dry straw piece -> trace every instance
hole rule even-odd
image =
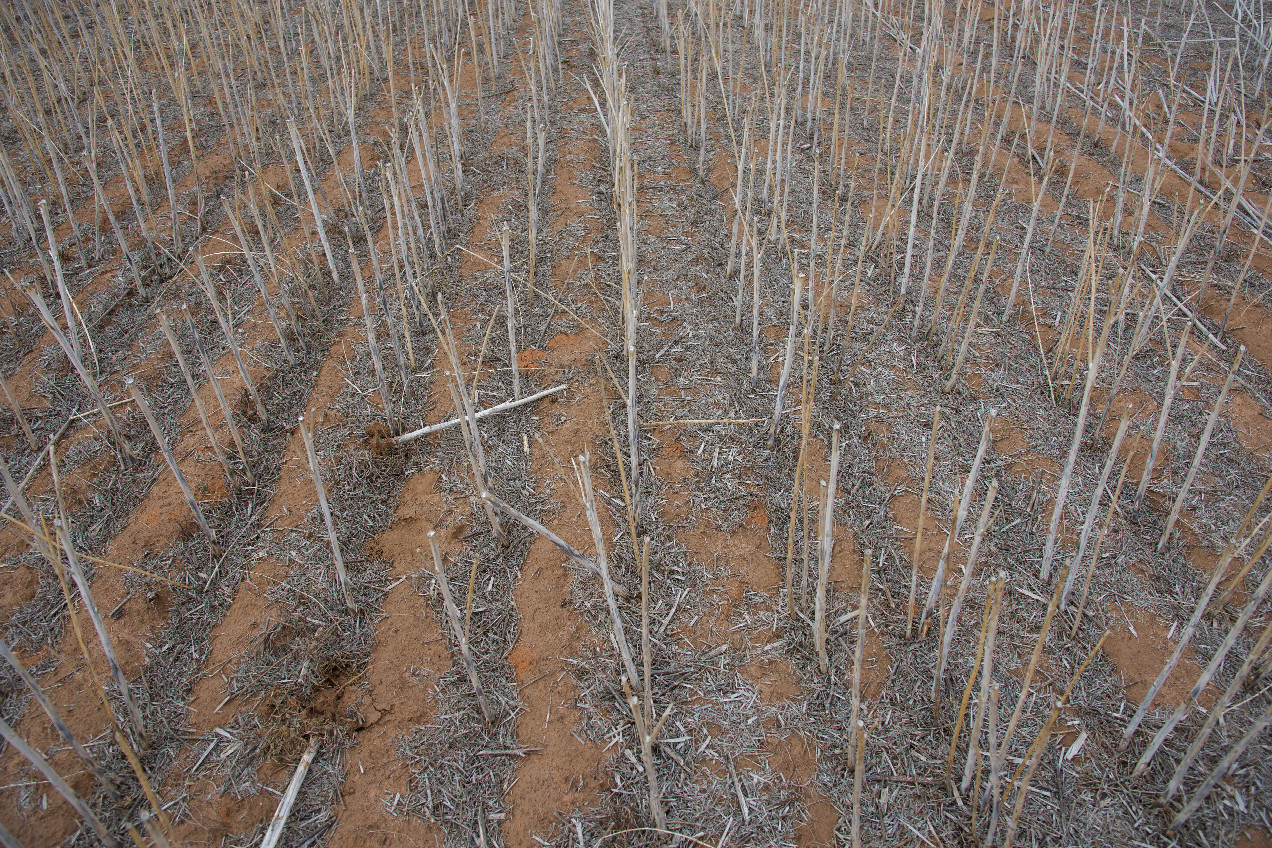
[[[141,410],[166,462],[173,474],[199,526],[214,546],[217,541],[216,534],[208,523],[204,514],[174,456],[145,398],[131,376],[124,381],[140,411]]]
[[[826,647],[828,632],[826,617],[827,590],[834,542],[833,531],[833,519],[840,458],[840,422],[832,424],[832,443],[829,476],[829,482],[822,481],[823,494],[821,503],[818,553],[819,557],[819,566],[813,629],[814,640],[817,649],[820,672],[824,675],[830,670]]]
[[[355,607],[351,591],[351,584],[346,570],[324,486],[319,462],[311,435],[303,415],[298,418],[298,427],[305,447],[307,458],[331,548],[337,577],[341,592],[347,608],[353,611]]]
[[[464,664],[465,671],[474,690],[483,717],[488,724],[493,721],[494,715],[477,671],[470,646],[467,627],[454,600],[436,538],[436,530],[430,530],[427,535],[431,556],[430,570],[441,591],[446,614],[455,640],[459,647]],[[417,556],[422,554],[417,547]]]
[[[311,738],[306,749],[299,762],[262,839],[260,848],[275,848],[282,836],[292,809],[308,772],[318,752],[322,739],[316,736]]]

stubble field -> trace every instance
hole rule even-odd
[[[0,114],[4,528],[0,528],[0,841],[7,845],[288,846],[1268,845],[1272,838],[1272,569],[1272,346],[1268,71],[1272,23],[1256,3],[689,2],[248,0],[94,3],[22,0],[1,9],[5,102]]]

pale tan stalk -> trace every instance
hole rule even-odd
[[[1214,655],[1190,690],[1187,697],[1176,708],[1168,720],[1158,731],[1138,761],[1132,775],[1137,777],[1143,774],[1160,748],[1181,720],[1196,707],[1201,695],[1243,633],[1247,624],[1262,604],[1272,586],[1272,569],[1270,569],[1236,619]]]
[[[815,644],[817,648],[820,672],[824,675],[828,673],[829,667],[826,646],[828,631],[826,620],[826,596],[834,542],[833,531],[833,518],[840,453],[840,422],[834,422],[832,429],[832,443],[829,476],[829,482],[822,482],[823,492],[818,552],[819,556],[819,568],[813,631]]]
[[[449,583],[436,537],[436,530],[431,530],[426,534],[431,554],[430,570],[442,594],[444,607],[453,635],[459,647],[466,674],[473,688],[484,720],[489,724],[493,721],[494,716],[478,674],[467,635],[467,628],[456,605]],[[416,553],[422,557],[422,553],[417,547]]]
[[[939,654],[938,666],[933,685],[933,698],[936,699],[948,662],[959,614],[974,571],[980,547],[993,516],[993,506],[998,492],[999,481],[993,480],[988,490],[962,577],[948,616]]]
[[[1218,419],[1229,390],[1236,376],[1246,349],[1243,344],[1239,349],[1226,381],[1215,403],[1201,437],[1188,471],[1167,520],[1165,528],[1157,545],[1157,552],[1162,553],[1171,534],[1207,447],[1215,425]]]
[[[352,597],[350,581],[346,570],[328,502],[312,437],[302,414],[298,419],[298,425],[303,441],[332,552],[338,580],[346,606],[351,611],[356,608]]]
[[[989,638],[991,620],[996,623],[996,610],[1001,578],[996,578],[988,591],[983,611],[975,657],[972,664],[972,670],[964,689],[951,737],[950,745],[945,765],[945,780],[949,783],[959,738],[975,683],[979,674],[982,681],[982,697],[988,684],[987,675],[983,673],[981,668]],[[978,712],[970,732],[967,770],[969,771],[974,760],[980,716]],[[983,699],[979,706],[983,709],[985,705]],[[992,644],[988,645],[992,656]]]
[[[1178,375],[1187,347],[1187,341],[1192,325],[1185,325],[1172,361],[1154,436],[1136,494],[1135,503],[1137,507],[1142,504],[1143,498],[1149,484],[1169,414],[1176,392]]]
[[[215,533],[208,523],[205,516],[175,458],[145,398],[132,377],[126,377],[125,386],[130,392],[137,406],[141,410],[165,460],[178,483],[199,526],[215,547],[217,541]]]
[[[1219,762],[1209,776],[1194,793],[1190,800],[1171,822],[1171,830],[1177,829],[1194,814],[1219,781],[1229,773],[1249,745],[1272,724],[1272,704],[1269,704],[1247,731]]]
[[[935,450],[935,442],[940,419],[941,407],[937,406],[935,410],[929,442],[929,447],[925,470],[923,489],[920,504],[918,523],[915,533],[915,540],[912,561],[910,588],[907,610],[906,638],[911,639],[916,597],[919,563],[928,496]]]
[[[23,412],[21,407],[7,381],[0,374],[0,386],[19,426],[23,432],[31,449],[38,452],[41,446],[35,437]]]
[[[1078,547],[1070,562],[1069,573],[1061,600],[1061,608],[1065,609],[1068,596],[1078,575],[1094,525],[1099,504],[1104,494],[1114,464],[1118,457],[1119,451],[1131,421],[1133,406],[1128,404],[1118,428],[1090,503],[1086,511],[1083,525],[1080,533]]]

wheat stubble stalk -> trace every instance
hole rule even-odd
[[[13,414],[31,449],[38,452],[41,447],[32,430],[21,407],[7,381],[0,374],[0,387]]]
[[[1171,801],[1178,792],[1187,773],[1216,727],[1224,718],[1233,699],[1249,681],[1259,659],[1272,641],[1272,620],[1265,627],[1254,646],[1243,662],[1237,673],[1221,697],[1211,708],[1205,724],[1196,736],[1178,765],[1163,795],[1163,799],[1167,802]]]
[[[1044,580],[1049,579],[1058,536],[1059,526],[1082,439],[1091,398],[1113,321],[1112,309],[1106,315],[1101,335],[1088,359],[1088,370],[1084,390],[1072,441],[1053,507],[1039,577]]]
[[[41,199],[39,206],[46,236],[49,245],[48,252],[54,272],[54,281],[63,309],[63,314],[66,324],[66,335],[78,357],[83,355],[79,339],[79,327],[76,321],[82,319],[67,287],[65,280],[55,233],[49,214],[47,201]],[[87,338],[87,328],[83,329]]]
[[[985,698],[990,681],[992,666],[993,641],[996,630],[1004,577],[1000,574],[991,584],[986,596],[972,670],[964,690],[953,729],[945,766],[945,780],[949,782],[959,739],[974,685],[979,675],[982,684],[978,707],[969,735],[967,766],[960,791],[966,792],[972,765],[977,756],[979,727],[986,704]]]
[[[494,716],[476,668],[468,638],[466,624],[455,602],[445,570],[442,556],[437,542],[435,530],[429,530],[427,536],[431,557],[430,570],[441,591],[446,614],[455,640],[459,647],[467,676],[473,688],[484,720],[489,724],[493,721]],[[417,547],[416,552],[422,559],[422,553]]]
[[[801,294],[803,288],[807,281],[806,275],[801,272],[793,274],[791,294],[791,312],[786,343],[784,350],[783,364],[780,374],[772,418],[768,431],[767,443],[770,450],[774,447],[783,406],[783,402],[792,367],[794,363],[796,338],[799,319]]]
[[[211,306],[233,356],[245,388],[252,400],[258,417],[261,422],[268,422],[268,414],[244,360],[243,355],[230,319],[230,315],[222,305],[216,290],[215,284],[201,256],[196,254],[195,258],[199,273],[196,276]]]
[[[146,734],[143,718],[115,652],[112,640],[92,594],[89,583],[63,519],[54,520],[54,529],[66,558],[66,563],[76,587],[80,591],[82,606],[89,616],[109,665],[111,672],[128,712],[129,719],[138,736],[144,739]]]
[[[667,825],[661,790],[653,755],[654,747],[663,725],[671,712],[672,704],[668,704],[662,716],[658,718],[654,707],[652,689],[652,664],[649,622],[649,540],[646,536],[639,554],[641,577],[641,617],[643,672],[643,702],[637,698],[633,690],[633,683],[625,678],[623,682],[628,704],[641,744],[642,762],[647,779],[648,795],[651,813],[656,828],[664,830]]]
[[[974,765],[978,784],[981,769],[980,744],[981,729],[985,722],[990,704],[996,705],[997,690],[992,678],[994,648],[1006,585],[1006,575],[1001,573],[990,588],[989,595],[992,603],[983,653],[983,664],[980,674],[981,685],[977,701],[977,707],[969,734],[970,739],[963,777],[959,785],[959,791],[966,794],[972,786]],[[979,793],[973,796],[973,819],[975,819]],[[964,694],[964,703],[970,693],[970,686],[975,675],[969,676],[969,688]],[[995,713],[989,713],[988,717],[991,722],[995,719]],[[957,741],[957,732],[952,740],[952,747]]]
[[[1224,756],[1194,793],[1192,797],[1171,822],[1171,830],[1177,829],[1193,815],[1218,783],[1233,769],[1237,761],[1253,741],[1259,737],[1272,723],[1272,703],[1270,703],[1244,734]]]
[[[1001,739],[991,754],[993,761],[992,768],[996,784],[1006,762],[1010,743],[1015,733],[1031,691],[1031,687],[1059,601],[1068,566],[1064,566],[1056,583],[1041,628],[1023,678],[1017,702]],[[989,833],[993,834],[1000,809],[1000,801],[1007,793],[998,786],[993,797],[993,809]]]
[[[920,633],[925,635],[928,618],[944,588],[946,568],[971,503],[977,479],[992,437],[992,430],[998,411],[991,409],[985,421],[977,451],[967,478],[962,488],[956,496],[952,526],[938,562],[920,618]]]
[[[520,370],[517,347],[516,334],[517,315],[516,300],[512,281],[510,253],[511,232],[506,223],[500,231],[500,238],[503,261],[503,272],[507,305],[506,317],[509,351],[509,360],[513,383],[513,400],[521,400]]]
[[[1104,521],[1091,553],[1091,563],[1087,570],[1080,599],[1074,614],[1074,622],[1069,634],[1071,639],[1075,637],[1083,618],[1083,614],[1096,568],[1100,560],[1100,550],[1112,523],[1130,466],[1129,456],[1124,464],[1117,483],[1114,489]],[[1134,442],[1128,455],[1133,455],[1138,442]],[[1074,559],[1075,565],[1080,566],[1080,560]]]
[[[275,848],[282,836],[287,822],[308,771],[317,755],[322,740],[322,736],[312,736],[292,776],[261,841],[260,848]]]
[[[600,578],[612,628],[612,636],[624,670],[621,683],[640,741],[643,764],[647,779],[651,816],[659,830],[667,826],[652,748],[671,709],[670,703],[660,720],[655,721],[651,684],[651,662],[648,621],[648,569],[649,539],[645,540],[639,556],[642,586],[642,651],[644,674],[637,672],[618,605],[616,585],[611,575],[593,489],[588,454],[582,454],[575,459],[575,472],[583,497],[585,510],[596,550],[595,570]],[[635,687],[643,681],[644,701],[636,694]]]
[[[829,671],[826,643],[828,635],[826,620],[826,596],[834,542],[833,533],[833,519],[840,454],[840,422],[834,422],[832,429],[832,443],[829,476],[829,481],[822,483],[823,488],[818,545],[819,567],[813,630],[820,672],[824,675]]]
[[[1035,772],[1049,743],[1055,723],[1063,709],[1068,705],[1071,693],[1088,666],[1100,651],[1108,636],[1107,630],[1092,648],[1082,663],[1078,666],[1062,694],[1055,700],[1047,721],[1032,743],[1028,752],[1012,778],[1009,787],[1016,786],[1016,799],[1003,848],[1011,848],[1019,823],[1019,819],[1028,796],[1029,787]],[[992,826],[987,837],[992,840],[993,830]]]
[[[937,669],[933,684],[933,700],[938,700],[940,689],[940,682],[944,676],[956,628],[957,620],[973,574],[980,549],[993,516],[993,505],[998,493],[999,481],[994,479],[988,489],[960,583],[949,612],[939,652]]]
[[[1079,544],[1070,562],[1068,577],[1061,598],[1061,609],[1065,608],[1069,594],[1078,575],[1098,513],[1098,508],[1105,491],[1114,463],[1118,458],[1120,449],[1131,422],[1134,406],[1128,403],[1116,433],[1091,500],[1086,512],[1079,538]]]
[[[4,720],[0,719],[0,735],[32,764],[93,830],[104,845],[113,847],[120,844],[111,836],[104,824],[84,800],[53,767],[43,755],[25,740]],[[10,835],[8,845],[22,846]]]
[[[1218,598],[1211,603],[1208,612],[1212,613],[1223,607],[1233,599],[1233,595],[1240,590],[1249,574],[1272,543],[1272,528],[1270,528],[1257,546],[1255,553],[1247,558],[1245,564],[1229,579],[1228,584]],[[1235,557],[1255,539],[1252,534],[1251,537],[1242,542],[1233,553]],[[1256,508],[1261,499],[1260,497],[1252,511]],[[1263,522],[1270,520],[1266,515]],[[1233,543],[1235,543],[1239,537],[1234,537]]]
[[[596,548],[595,569],[600,577],[616,645],[623,665],[625,677],[634,684],[641,679],[632,657],[622,618],[618,607],[616,585],[611,575],[598,513],[596,507],[590,472],[590,462],[587,453],[576,458],[575,472],[583,498],[589,526]]]
[[[126,377],[125,384],[137,406],[141,410],[166,462],[173,474],[199,526],[203,531],[215,550],[217,542],[216,534],[208,523],[204,514],[176,460],[167,441],[155,418],[149,405],[141,391],[132,377]]]
[[[242,434],[233,416],[232,408],[227,398],[219,377],[218,377],[187,305],[181,304],[182,314],[190,328],[194,345],[222,412],[222,418],[234,441],[238,453],[242,462],[245,475],[250,483],[255,482],[247,456],[247,452]]]
[[[1176,393],[1178,375],[1187,347],[1187,342],[1191,326],[1186,324],[1179,340],[1175,354],[1172,358],[1169,374],[1154,436],[1135,497],[1135,503],[1137,507],[1142,504],[1143,498],[1149,484],[1167,422],[1170,409]]]
[[[227,484],[232,482],[231,466],[220,444],[207,412],[206,405],[199,393],[197,385],[184,357],[166,314],[159,310],[156,317],[173,353],[191,396],[214,454],[225,472]]]
[[[1230,388],[1236,376],[1246,350],[1245,346],[1241,344],[1225,383],[1213,407],[1182,485],[1167,520],[1166,525],[1156,547],[1158,554],[1162,553],[1178,519],[1185,499],[1189,491],[1209,442]]]
[[[122,455],[131,458],[135,456],[127,442],[120,424],[113,412],[97,380],[87,369],[66,334],[62,332],[39,291],[33,285],[22,285],[22,290],[36,309],[45,326],[52,334],[75,371],[89,392],[114,438],[115,443]]]
[[[919,563],[931,476],[936,446],[936,437],[940,421],[941,407],[937,406],[934,413],[925,468],[923,489],[920,501],[918,524],[916,528],[911,573],[909,597],[907,607],[906,638],[911,639],[917,589]]]
[[[108,719],[116,743],[126,758],[163,829],[170,830],[170,821],[127,737],[97,674],[78,619],[73,610],[73,600],[67,578],[68,571],[80,592],[82,605],[89,615],[127,710],[132,727],[144,744],[146,739],[140,713],[115,656],[113,645],[103,624],[67,529],[67,514],[57,462],[50,443],[49,463],[59,516],[51,532],[45,524],[43,534],[37,534],[48,543],[46,554],[54,568],[89,680],[89,687],[97,697]],[[60,544],[67,557],[67,565],[63,565],[55,543]]]
[[[96,758],[84,747],[67,725],[41,686],[4,641],[0,639],[0,654],[23,682],[44,711],[49,720],[63,739],[90,770],[109,797],[116,802],[122,800],[117,787],[114,782],[102,769]]]
[[[850,732],[849,749],[852,754],[854,763],[853,796],[853,813],[851,837],[854,848],[860,848],[860,795],[863,783],[864,761],[864,751],[867,737],[865,723],[860,719],[861,705],[861,681],[863,669],[865,644],[865,632],[868,622],[867,610],[869,597],[871,563],[874,550],[868,548],[864,553],[856,619],[857,627],[857,638],[853,658],[850,716]]]
[[[1165,723],[1158,731],[1137,762],[1132,774],[1137,778],[1144,773],[1161,747],[1173,732],[1176,726],[1197,706],[1202,693],[1222,666],[1223,662],[1242,635],[1249,621],[1261,607],[1272,586],[1272,569],[1269,570],[1235,620],[1213,656],[1190,690],[1187,697],[1179,704]],[[1272,529],[1270,529],[1264,543],[1272,544]],[[1266,552],[1268,544],[1263,544],[1259,556]]]
[[[347,608],[351,611],[356,609],[352,595],[350,581],[346,570],[321,474],[320,464],[316,453],[312,436],[303,415],[298,417],[298,428],[301,434],[311,472],[333,555],[334,564],[341,592]]]
[[[1210,608],[1210,601],[1227,571],[1228,567],[1259,507],[1272,488],[1272,476],[1269,476],[1255,502],[1247,512],[1239,528],[1212,570],[1211,575],[1196,604],[1189,620],[1180,634],[1174,650],[1143,697],[1139,707],[1123,731],[1118,750],[1125,750],[1136,730],[1147,714],[1159,692],[1189,646],[1205,614]],[[1257,562],[1272,540],[1272,529],[1265,536],[1255,555],[1250,558],[1250,562]]]
[[[241,249],[268,315],[277,335],[287,363],[292,366],[297,363],[288,341],[285,329],[273,305],[273,299],[267,290],[261,270],[238,216],[236,216],[227,199],[222,198],[223,209],[239,240]],[[285,295],[281,295],[280,300],[286,303]],[[280,284],[280,295],[284,292]],[[291,320],[295,323],[294,312]]]
[[[387,378],[375,329],[376,322],[366,288],[360,261],[352,247],[349,249],[349,261],[354,274],[357,291],[362,307],[364,329],[381,399],[384,409],[386,424],[391,432],[395,435],[399,432],[398,419],[388,385]]]

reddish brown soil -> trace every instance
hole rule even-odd
[[[1110,608],[1113,624],[1105,644],[1105,651],[1118,668],[1124,682],[1127,700],[1139,704],[1174,650],[1177,640],[1168,639],[1168,627],[1149,611],[1132,608]],[[1201,672],[1194,653],[1188,648],[1156,697],[1156,702],[1176,707],[1184,701]]]

